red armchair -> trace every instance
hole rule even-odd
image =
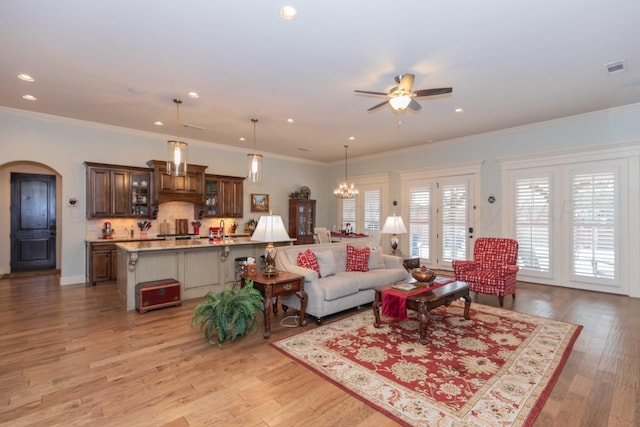
[[[515,301],[516,291],[516,275],[519,268],[516,264],[518,252],[518,243],[515,239],[499,238],[479,238],[475,241],[474,250],[474,260],[454,260],[452,263],[456,280],[469,283],[470,291],[498,296],[500,307],[504,304],[504,296],[511,294]]]

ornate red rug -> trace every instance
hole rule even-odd
[[[373,326],[374,318],[371,309],[348,318],[272,343],[275,348],[402,424],[409,426],[531,426],[556,381],[582,326],[472,303],[469,322],[463,318],[463,304],[458,301],[447,307],[441,307],[430,312],[426,346],[419,343],[419,325],[412,311],[406,321],[383,317],[384,326],[378,329]]]

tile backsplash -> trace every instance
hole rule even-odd
[[[188,232],[193,234],[193,226],[190,224],[197,219],[194,213],[194,208],[193,204],[185,202],[168,202],[159,205],[157,219],[151,220],[152,224],[151,228],[147,232],[149,238],[156,238],[160,231],[159,225],[166,221],[169,226],[169,234],[176,234],[176,219],[187,219],[189,225]],[[109,219],[87,219],[86,236],[86,240],[93,240],[101,237],[103,228],[105,222],[110,222],[111,226],[115,231],[113,237],[117,239],[129,238],[132,229],[134,232],[134,238],[140,238],[140,229],[136,223],[146,220],[144,219],[122,218],[113,218]],[[238,223],[236,234],[244,233],[244,226],[242,220],[230,218],[204,218],[199,220],[201,222],[200,231],[200,236],[206,236],[210,227],[219,227],[224,220],[225,233],[232,234],[232,224]]]

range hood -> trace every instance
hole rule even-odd
[[[154,169],[154,199],[157,205],[168,202],[188,202],[200,205],[204,205],[205,171],[208,166],[187,164],[187,176],[176,176],[167,173],[166,161],[158,160],[149,160],[146,165]]]

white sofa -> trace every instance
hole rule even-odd
[[[382,247],[372,251],[369,260],[369,271],[346,271],[347,257],[347,245],[350,244],[357,248],[368,246],[368,242],[338,243],[306,245],[284,246],[278,247],[276,258],[276,265],[278,269],[305,276],[304,288],[308,296],[307,301],[306,313],[315,317],[319,325],[324,317],[328,315],[373,302],[375,287],[405,280],[409,278],[409,274],[403,267],[403,258],[382,253]],[[314,270],[298,266],[297,259],[299,253],[311,249],[318,260],[322,277]],[[289,296],[281,300],[282,306],[300,309],[300,301],[297,296]]]

